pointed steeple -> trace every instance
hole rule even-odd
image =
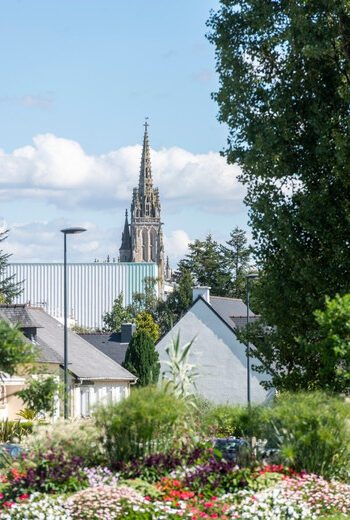
[[[125,215],[125,219],[124,230],[122,234],[122,241],[121,246],[119,250],[119,261],[122,262],[130,262],[131,260],[132,253],[131,248],[131,237],[129,229],[128,217],[128,213],[126,209]]]
[[[151,163],[149,146],[148,129],[149,124],[147,123],[148,117],[144,124],[145,129],[143,142],[143,146],[141,162],[139,182],[139,190],[142,194],[146,191],[145,189],[147,185],[152,187],[152,180]]]

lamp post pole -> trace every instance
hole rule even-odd
[[[249,326],[249,280],[258,278],[260,275],[254,273],[246,275],[246,302],[247,314],[246,318],[247,334],[247,402],[249,409],[251,405],[251,388],[250,365],[250,349]]]
[[[69,412],[68,401],[68,395],[69,391],[68,384],[68,316],[67,293],[67,234],[75,234],[84,232],[87,229],[83,228],[67,228],[60,231],[64,234],[64,274],[63,278],[64,300],[64,418],[68,419]]]

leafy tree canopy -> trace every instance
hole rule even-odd
[[[138,332],[145,331],[152,339],[154,343],[159,339],[159,327],[154,321],[152,317],[149,313],[143,311],[136,316],[136,329]]]
[[[238,162],[242,169],[241,181],[247,186],[247,198],[254,241],[254,255],[262,275],[256,291],[262,318],[262,329],[256,331],[256,345],[262,332],[267,339],[256,354],[273,378],[272,383],[278,388],[294,389],[305,388],[318,383],[321,369],[320,361],[306,345],[318,342],[318,325],[314,310],[324,308],[325,296],[342,295],[350,291],[350,129],[349,121],[350,83],[350,5],[348,0],[291,0],[287,2],[282,0],[222,0],[218,11],[212,13],[208,23],[210,30],[209,39],[216,47],[217,70],[220,78],[220,89],[214,96],[219,106],[219,119],[229,126],[228,145],[224,153],[230,163]],[[302,334],[305,343],[296,340]]]
[[[126,322],[131,322],[131,313],[129,308],[123,306],[123,294],[122,291],[114,301],[112,308],[110,312],[106,312],[103,318],[104,326],[104,330],[117,333],[121,332],[121,325]]]
[[[26,364],[34,362],[35,360],[33,345],[26,341],[19,327],[20,326],[15,326],[4,320],[0,320],[0,378],[4,376],[4,374],[13,375],[17,372],[20,367]]]
[[[204,241],[197,240],[189,244],[189,253],[179,262],[177,276],[178,279],[184,271],[189,271],[198,285],[206,286],[210,286],[213,294],[217,296],[227,296],[231,288],[231,273],[229,261],[219,244],[213,238],[209,233]]]
[[[138,377],[137,386],[147,386],[156,383],[158,380],[160,368],[159,363],[159,356],[157,351],[155,350],[154,343],[151,336],[144,331],[137,332],[132,338],[127,349],[123,366],[125,368]]]
[[[60,383],[54,375],[43,375],[36,377],[32,377],[29,382],[26,388],[17,392],[17,394],[23,401],[29,410],[31,411],[36,415],[42,413],[48,413],[51,417],[55,411],[55,399],[60,389]]]

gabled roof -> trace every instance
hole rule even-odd
[[[232,316],[246,316],[247,308],[244,302],[240,299],[236,299],[225,297],[210,296],[210,305],[216,312],[231,328],[235,329],[237,324],[232,320]]]
[[[82,338],[92,344],[96,348],[111,358],[116,362],[120,364],[124,363],[128,343],[121,343],[121,333],[111,333],[107,334],[99,333],[89,333],[87,334],[79,334]]]
[[[68,368],[74,375],[80,379],[99,380],[122,380],[135,381],[137,378],[132,374],[95,347],[73,332],[68,330]],[[38,360],[43,362],[63,364],[64,350],[64,329],[63,325],[40,308],[24,307],[31,324],[34,324],[37,329],[35,344],[38,354]],[[2,306],[2,317],[14,323],[16,322],[12,309],[13,306]]]
[[[230,316],[231,319],[234,323],[236,328],[241,329],[246,327],[247,323],[247,319],[246,315],[242,315],[238,316]],[[259,320],[261,316],[259,315],[250,315],[249,318],[249,323],[253,323],[257,320]]]
[[[24,304],[0,304],[0,319],[5,319],[9,321],[14,324],[20,323],[21,328],[36,328],[39,326],[35,323],[34,323],[28,312],[28,307]]]

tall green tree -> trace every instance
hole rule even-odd
[[[232,297],[237,298],[245,298],[245,276],[248,271],[251,251],[249,246],[247,244],[246,232],[238,227],[236,226],[230,234],[230,237],[226,244],[221,247],[225,258],[228,261],[232,271],[232,279],[231,283],[232,287],[230,292]]]
[[[105,331],[121,333],[121,327],[123,323],[132,321],[132,316],[129,308],[125,308],[123,304],[123,293],[121,292],[118,297],[114,300],[112,308],[110,312],[106,312],[103,316],[104,327],[103,327]]]
[[[165,301],[159,300],[158,305],[157,314],[158,320],[162,333],[164,333],[169,330],[174,323],[185,313],[192,303],[192,289],[194,284],[192,274],[188,269],[184,269],[179,275],[177,283],[174,286],[173,292],[169,294]]]
[[[313,311],[324,308],[325,295],[343,294],[350,291],[350,71],[350,4],[348,0],[222,0],[218,11],[212,13],[208,23],[210,30],[209,39],[216,47],[216,66],[220,80],[219,90],[214,96],[219,106],[219,119],[229,126],[228,146],[224,152],[229,163],[238,162],[242,169],[241,181],[246,185],[250,219],[255,243],[254,252],[258,267],[263,274],[256,289],[262,318],[262,328],[256,332],[257,342],[262,330],[267,338],[256,354],[272,377],[271,383],[278,388],[294,389],[312,387],[319,379],[320,368],[319,359],[295,339],[302,334],[309,344],[317,341],[319,330]]]
[[[0,250],[0,303],[8,304],[13,302],[14,298],[20,294],[23,290],[21,282],[14,282],[14,275],[8,276],[6,274],[6,269],[8,264],[8,260],[11,255],[4,252]],[[8,230],[0,232],[0,243],[4,241],[8,236]]]
[[[203,286],[210,286],[213,294],[217,296],[229,296],[231,288],[231,274],[229,260],[225,255],[220,245],[213,239],[211,234],[208,234],[204,241],[197,240],[189,244],[189,253],[179,263],[176,275],[178,279],[184,271],[189,271],[192,275],[196,283]]]
[[[155,349],[153,340],[149,334],[143,330],[142,332],[137,332],[132,338],[128,346],[123,364],[122,366],[138,377],[137,386],[147,386],[155,383],[158,381],[160,368],[159,361],[159,357],[158,353]]]

